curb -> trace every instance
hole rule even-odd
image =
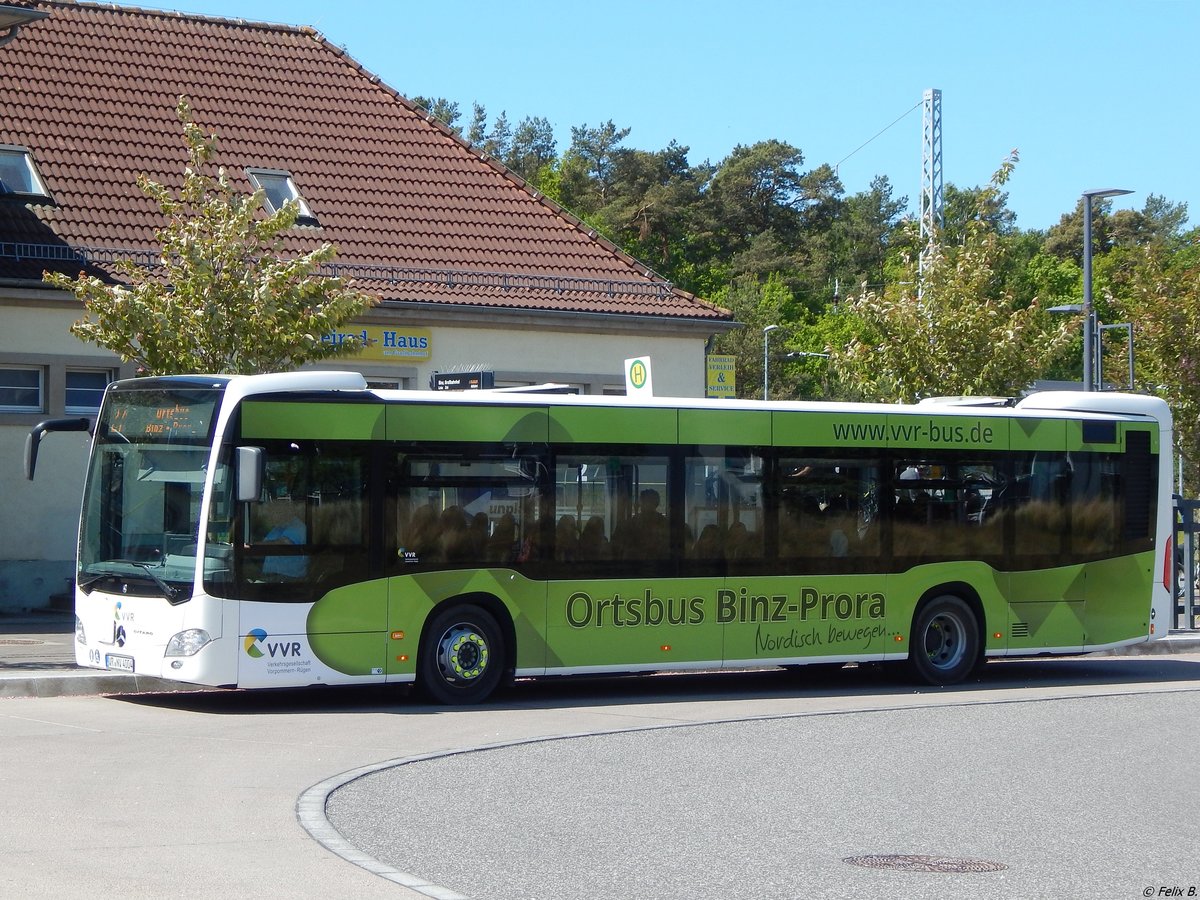
[[[25,697],[40,698],[79,696],[92,696],[104,694],[127,694],[206,691],[212,688],[159,679],[149,676],[96,673],[82,670],[78,672],[33,672],[15,675],[0,675],[0,700]]]
[[[1200,652],[1200,631],[1171,632],[1166,638],[1109,650],[1096,651],[1086,655],[1095,657],[1110,656],[1150,656],[1180,654]]]
[[[38,668],[31,664],[23,671],[0,674],[0,699],[57,697],[157,693],[178,693],[212,691],[210,687],[166,680],[146,675],[110,673],[82,668]],[[1171,632],[1166,638],[1123,647],[1086,653],[1088,657],[1159,656],[1200,653],[1200,631]]]

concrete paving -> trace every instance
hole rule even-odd
[[[74,667],[72,616],[0,617],[0,697],[29,697],[0,705],[0,753],[6,760],[5,823],[0,828],[0,897],[55,897],[117,892],[134,897],[212,896],[276,893],[299,898],[526,896],[530,872],[512,872],[512,890],[491,890],[477,881],[494,863],[465,855],[461,826],[475,801],[460,785],[474,785],[508,817],[553,803],[555,809],[511,838],[554,840],[514,854],[501,833],[486,831],[501,860],[532,859],[558,874],[546,897],[695,896],[693,854],[701,850],[742,893],[709,890],[708,896],[899,896],[914,897],[1142,896],[1147,883],[1174,884],[1193,870],[1195,792],[1177,792],[1147,821],[1141,799],[1166,782],[1194,741],[1200,632],[1181,633],[1124,654],[1141,658],[994,663],[981,683],[933,691],[893,684],[875,672],[848,673],[834,685],[772,673],[528,683],[481,708],[451,709],[397,701],[389,695],[349,689],[335,697],[312,691],[153,694],[174,684]],[[880,852],[927,853],[996,861],[1012,867],[987,884],[902,873],[882,882],[846,864],[847,856]],[[1136,767],[1145,789],[1112,791],[1102,814],[1089,817],[1095,763],[1090,747],[1107,760],[1153,760],[1155,771]],[[1045,801],[1045,780],[1012,778],[1053,750],[1078,784],[1030,826],[1029,812]],[[942,798],[968,820],[941,819],[936,833],[912,816],[932,784],[950,786]],[[474,765],[434,800],[388,800],[447,767]],[[716,810],[748,844],[708,848],[689,839]],[[779,790],[825,785],[813,800],[822,816],[780,806]],[[639,870],[645,879],[675,871],[674,889],[620,892]],[[880,779],[880,760],[890,760],[879,803],[856,799],[855,791]],[[985,751],[995,778],[984,783],[971,764]],[[658,853],[639,862],[613,843],[632,836],[632,851]],[[415,849],[395,843],[409,832],[430,837]],[[929,770],[898,774],[896,766],[932,760]],[[664,820],[633,827],[628,810]],[[698,790],[693,773],[722,767]],[[986,842],[996,820],[1004,826],[1000,843]],[[1137,834],[1112,853],[1114,835]],[[617,824],[581,814],[617,814]],[[842,831],[816,827],[834,816]],[[415,814],[442,816],[417,827]],[[1125,769],[1105,779],[1125,786]],[[781,859],[790,880],[776,884]],[[1075,697],[1092,700],[1073,712]],[[780,752],[788,763],[780,783]]]
[[[17,617],[0,616],[0,698],[22,697],[86,696],[104,694],[143,693],[181,690],[196,690],[196,687],[144,676],[103,671],[76,666],[74,654],[74,615],[66,612],[49,612],[42,614],[28,614]]]
[[[84,696],[106,694],[151,693],[200,689],[195,686],[141,675],[110,672],[76,666],[74,658],[73,613],[56,611],[8,618],[0,613],[0,697],[31,697]],[[1178,630],[1170,633],[1165,639],[1096,654],[1126,656],[1189,653],[1200,651],[1200,630]]]

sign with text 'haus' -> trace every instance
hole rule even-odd
[[[348,338],[356,339],[362,348],[356,355],[356,359],[386,362],[411,363],[431,360],[433,344],[430,330],[425,328],[390,326],[363,326],[357,329],[323,335],[322,342],[340,345]]]

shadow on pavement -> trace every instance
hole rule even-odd
[[[1200,661],[1162,656],[1137,656],[1007,660],[989,662],[974,679],[945,688],[913,684],[883,665],[848,666],[834,671],[824,667],[726,672],[603,677],[585,676],[521,680],[498,691],[482,708],[493,711],[575,707],[598,707],[627,704],[663,704],[782,698],[850,696],[860,692],[910,697],[959,695],[986,701],[987,693],[1017,689],[1074,686],[1104,686],[1188,682],[1200,684]],[[404,715],[435,715],[469,708],[429,704],[407,685],[359,687],[322,687],[257,690],[221,690],[111,695],[111,700],[221,715],[345,713],[355,711]]]

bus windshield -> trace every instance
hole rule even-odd
[[[210,452],[213,425],[221,395],[220,387],[166,386],[152,379],[116,386],[107,394],[97,425],[83,503],[77,584],[85,592],[99,586],[139,595],[161,595],[176,603],[190,596],[195,570],[199,512]]]

